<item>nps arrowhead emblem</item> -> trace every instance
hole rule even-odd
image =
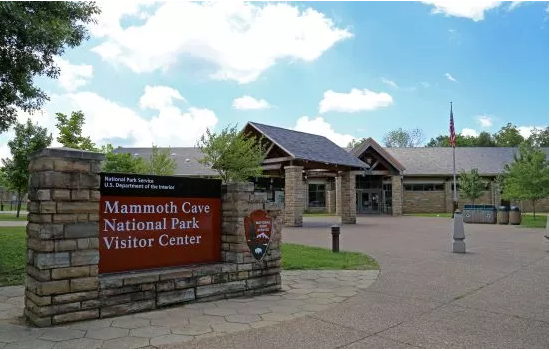
[[[261,261],[266,254],[272,235],[272,227],[273,223],[267,212],[263,210],[256,210],[251,213],[244,219],[245,233],[246,240],[251,253],[255,259]]]

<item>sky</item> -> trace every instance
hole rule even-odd
[[[194,146],[207,128],[217,131],[229,125],[241,127],[251,121],[323,135],[342,147],[355,138],[370,137],[381,142],[385,133],[396,128],[421,129],[427,142],[437,135],[448,134],[450,101],[454,103],[455,131],[472,136],[484,131],[494,133],[510,121],[526,136],[532,128],[549,126],[549,2],[452,1],[396,2],[194,2],[111,1],[98,3],[103,12],[90,28],[90,40],[56,58],[62,74],[57,80],[40,77],[34,81],[51,96],[41,111],[32,115],[20,111],[18,119],[22,122],[30,118],[57,136],[55,114],[81,110],[87,115],[83,132],[100,145],[111,142],[114,146]],[[11,130],[0,135],[0,158],[9,156],[7,141],[14,137]]]

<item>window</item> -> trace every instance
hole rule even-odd
[[[309,184],[309,192],[308,203],[309,207],[325,207],[326,203],[325,184]]]
[[[444,184],[404,184],[404,190],[407,191],[444,191]]]

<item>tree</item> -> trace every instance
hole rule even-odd
[[[546,129],[539,129],[533,128],[531,131],[531,135],[528,137],[526,141],[531,145],[535,147],[549,147],[549,127],[544,128]]]
[[[56,1],[52,2],[40,1],[7,1],[0,4],[0,132],[5,131],[16,122],[17,109],[31,113],[39,109],[48,98],[45,92],[36,86],[33,79],[37,76],[46,76],[54,79],[59,76],[60,71],[55,62],[54,58],[63,54],[66,47],[75,47],[88,38],[87,24],[94,22],[94,16],[101,12],[94,2],[70,2]]]
[[[532,205],[534,218],[535,220],[535,201],[548,197],[549,193],[549,163],[544,152],[527,143],[523,143],[519,148],[518,153],[515,155],[512,163],[505,165],[503,175],[501,176],[502,198],[506,200],[529,200]]]
[[[462,197],[470,199],[472,204],[474,204],[475,200],[482,196],[484,190],[486,186],[484,181],[478,173],[478,169],[474,168],[468,174],[465,170],[461,171],[459,178],[459,186],[460,194]]]
[[[470,147],[477,146],[486,147],[490,147],[497,146],[493,138],[490,134],[486,132],[481,132],[477,137],[471,136],[465,136],[461,134],[456,134],[456,146],[461,147]],[[449,135],[440,135],[432,139],[425,145],[428,147],[447,147],[451,146],[449,140]]]
[[[496,146],[495,140],[494,139],[490,133],[486,132],[482,132],[476,137],[475,144],[476,146],[485,147],[492,147]]]
[[[385,147],[416,147],[421,145],[424,139],[423,132],[419,129],[414,129],[410,131],[400,128],[390,131],[384,136],[383,141]]]
[[[346,148],[350,150],[354,148],[359,145],[367,139],[368,138],[362,138],[360,139],[353,139],[347,144]]]
[[[497,146],[504,147],[515,147],[520,145],[524,140],[517,127],[511,123],[507,123],[507,125],[503,126],[500,131],[494,134],[494,138]]]
[[[56,140],[65,147],[90,151],[99,151],[89,137],[82,136],[82,128],[85,122],[85,117],[82,111],[75,111],[77,112],[72,112],[69,118],[64,114],[60,113],[56,113],[56,119],[59,121],[56,125],[59,131],[59,135]]]
[[[164,149],[160,149],[153,144],[151,153],[148,159],[144,163],[144,168],[140,170],[141,165],[138,166],[138,171],[141,171],[143,173],[155,175],[174,175],[177,167],[176,161],[172,157],[170,148]]]
[[[117,152],[116,154],[114,147],[110,144],[106,144],[108,145],[103,146],[101,152],[105,154],[105,161],[103,165],[103,172],[124,173],[146,173],[146,163],[142,158],[136,157],[129,153]]]
[[[1,169],[2,174],[1,178],[6,182],[9,188],[16,191],[18,201],[16,218],[20,216],[22,194],[26,193],[28,188],[29,175],[28,170],[29,163],[28,156],[32,153],[47,147],[52,143],[52,136],[48,134],[47,129],[37,125],[33,125],[30,119],[24,124],[16,123],[15,128],[15,135],[14,139],[9,141],[8,144],[12,157],[9,159],[2,159],[3,166]]]
[[[264,160],[264,153],[260,142],[252,137],[248,137],[237,130],[237,126],[232,127],[227,126],[219,133],[214,133],[207,129],[206,133],[202,135],[197,145],[205,156],[199,162],[217,171],[222,179],[225,183],[232,181],[245,181],[252,177],[256,177],[261,176],[262,172],[261,162]]]

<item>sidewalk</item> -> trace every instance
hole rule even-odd
[[[282,275],[282,292],[248,298],[241,298],[193,304],[120,317],[81,322],[59,327],[45,328],[30,328],[24,325],[21,315],[24,307],[24,287],[8,287],[0,288],[0,348],[131,348],[154,347],[181,342],[200,340],[210,337],[226,336],[230,333],[255,329],[274,325],[315,313],[335,306],[357,294],[375,281],[378,271],[284,271]]]

